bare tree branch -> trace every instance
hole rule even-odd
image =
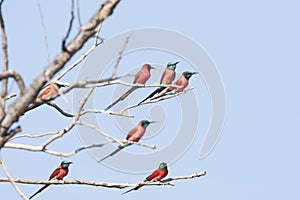
[[[76,124],[85,126],[90,128],[101,134],[103,136],[111,140],[110,142],[115,142],[119,144],[120,146],[124,146],[124,143],[126,142],[138,145],[143,147],[152,148],[150,149],[154,149],[157,147],[154,145],[150,145],[152,146],[144,144],[143,144],[139,142],[127,141],[126,139],[126,141],[119,140],[106,133],[105,133],[99,129],[94,125],[84,122],[80,121],[79,120]]]
[[[59,133],[55,135],[43,143],[45,144],[42,145],[44,149],[45,148],[51,143],[61,137],[66,133],[70,131],[76,124],[80,116],[81,110],[82,112],[83,107],[88,99],[89,97],[92,93],[94,89],[95,88],[91,88],[87,93],[82,99],[79,105],[79,106],[78,110],[73,119],[70,125],[66,128],[58,132]]]
[[[5,98],[5,100],[7,100],[17,96],[17,94],[15,93],[10,93],[12,94],[8,94]]]
[[[68,153],[59,152],[55,151],[45,148],[41,145],[42,146],[33,146],[24,144],[20,144],[16,143],[7,142],[4,147],[4,148],[20,150],[25,150],[35,152],[43,152],[52,155],[60,157],[70,157],[78,153],[83,150],[94,148],[99,148],[105,145],[106,144],[94,144],[80,147],[75,150]]]
[[[119,112],[115,112],[110,110],[102,110],[88,109],[84,109],[86,110],[82,111],[81,115],[83,115],[89,113],[101,113],[113,115],[125,117],[132,118],[135,116],[131,115],[123,114]]]
[[[193,175],[183,176],[172,177],[165,180],[165,182],[163,179],[160,183],[159,181],[153,182],[149,182],[129,183],[117,183],[97,182],[93,181],[77,180],[65,180],[55,181],[57,180],[49,181],[28,180],[22,179],[13,179],[13,181],[17,183],[27,184],[31,184],[38,185],[36,184],[42,185],[46,184],[61,185],[71,184],[72,185],[86,185],[100,187],[112,188],[123,189],[129,187],[133,187],[138,185],[141,186],[166,186],[166,185],[170,186],[174,186],[175,185],[169,181],[174,181],[188,179],[198,178],[206,175],[206,171],[199,173],[194,173]],[[0,182],[8,182],[10,181],[6,178],[0,178]]]
[[[80,9],[80,5],[79,0],[76,0],[77,14],[78,22],[80,26],[82,25],[81,20]]]
[[[10,175],[2,159],[1,153],[0,155],[0,165],[1,165],[4,172],[7,178],[6,178],[8,183],[9,182],[10,182],[16,191],[22,199],[27,200],[27,198],[19,188],[16,184],[14,180]]]
[[[172,177],[165,179],[160,182],[164,182],[162,183],[166,182],[169,182],[175,180],[191,179],[199,177],[204,176],[206,175],[206,171],[199,173],[195,173],[191,175],[187,176],[180,176]]]
[[[39,138],[51,135],[57,134],[57,132],[47,132],[49,133],[38,134],[40,135],[25,134],[15,136],[9,139],[9,141],[11,141],[17,139],[26,137],[27,138]]]
[[[179,92],[172,94],[167,95],[160,98],[146,101],[140,104],[135,104],[127,107],[121,110],[120,112],[115,112],[117,113],[124,114],[126,111],[131,109],[134,108],[141,106],[141,105],[150,104],[156,103],[167,99],[173,98],[180,95],[190,91],[194,89],[192,88],[190,88],[181,92]]]
[[[66,41],[68,38],[72,29],[72,27],[74,19],[74,0],[71,0],[71,12],[70,10],[71,16],[71,20],[70,18],[68,29],[66,34],[62,41],[62,50],[64,51],[68,51],[65,45],[66,43]]]
[[[122,49],[120,51],[117,59],[113,69],[112,78],[116,78],[117,69],[120,62],[122,58],[123,53],[129,41],[129,36],[127,36],[123,45]]]
[[[121,143],[121,141],[116,139],[110,135],[106,133],[105,133],[99,129],[94,125],[84,122],[80,121],[78,121],[77,124],[80,125],[88,127],[94,130],[103,136],[118,143],[118,144],[122,146],[124,145],[122,141]]]
[[[88,51],[81,55],[81,57],[67,68],[52,81],[55,82],[59,80],[66,74],[79,64],[92,52],[93,52],[98,45],[102,42],[98,43],[98,36],[100,31],[102,27],[102,23],[99,24],[96,34],[96,37],[94,41],[93,45]]]
[[[28,105],[34,101],[41,88],[61,69],[64,67],[64,66],[78,50],[82,48],[82,47],[88,39],[94,36],[96,27],[108,17],[112,14],[114,9],[121,0],[108,0],[110,1],[105,1],[91,19],[86,24],[81,26],[80,30],[73,40],[69,44],[65,45],[68,52],[64,51],[60,52],[55,58],[52,62],[47,65],[41,74],[36,77],[31,84],[30,87],[25,89],[24,94],[17,98],[12,104],[8,106],[5,117],[3,117],[0,129],[0,149],[13,135],[7,135],[7,131],[13,123],[17,122],[19,117],[23,114]]]
[[[4,1],[5,0],[1,0],[0,3],[0,27],[2,42],[2,48],[3,66],[3,70],[1,70],[5,73],[8,69],[8,59],[7,42],[7,38],[5,30],[5,26],[2,11],[2,5]],[[3,115],[4,117],[5,107],[5,97],[7,94],[7,89],[8,81],[6,77],[2,82],[2,87],[0,103],[0,117],[1,119]]]
[[[39,1],[37,1],[37,6],[38,8],[41,21],[41,25],[44,33],[44,37],[45,45],[47,56],[47,63],[50,63],[50,54],[48,42],[48,39],[46,27],[44,23],[44,18],[43,14]]]
[[[67,117],[74,117],[74,115],[66,112],[62,110],[59,106],[52,102],[48,102],[46,103],[49,107],[50,106],[54,108],[58,111],[63,115]]]
[[[7,78],[12,77],[17,82],[21,95],[23,95],[25,90],[25,85],[23,80],[20,74],[19,74],[12,70],[8,70],[0,74],[0,80],[7,80]]]

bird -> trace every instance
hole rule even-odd
[[[172,87],[172,86],[167,89],[164,93],[158,96],[151,99],[152,100],[162,97],[169,94],[173,94],[170,92],[176,93],[181,92],[187,87],[189,83],[189,79],[195,74],[198,74],[198,72],[194,72],[187,71],[183,72],[181,76],[179,78],[174,84],[178,86],[182,86],[180,87]]]
[[[156,69],[149,64],[144,64],[141,68],[136,74],[133,83],[136,84],[145,84],[150,77],[151,76],[150,69]],[[138,86],[133,86],[126,92],[110,105],[105,108],[104,110],[108,110],[120,101],[124,100],[127,96],[129,96],[132,92],[138,88]]]
[[[55,169],[52,173],[49,178],[49,180],[63,180],[63,178],[67,175],[69,170],[68,168],[71,163],[72,165],[72,162],[70,161],[65,160],[61,162],[60,166]],[[31,196],[28,198],[31,199],[39,193],[41,192],[49,186],[51,184],[46,184]]]
[[[159,168],[154,171],[147,177],[146,178],[144,181],[145,182],[151,182],[160,181],[167,176],[168,172],[167,165],[167,163],[163,162],[161,164],[160,162]],[[123,194],[122,192],[122,195],[130,192],[134,190],[136,190],[140,189],[143,185],[139,185],[129,190],[124,192]]]
[[[37,103],[37,101],[45,101],[49,100],[54,97],[58,94],[60,88],[65,86],[57,83],[51,83],[50,86],[49,86],[44,90],[40,93],[36,100],[26,109],[27,111],[32,109],[40,105],[40,104]]]
[[[175,68],[176,70],[176,65],[180,62],[169,62],[166,67],[166,68],[163,73],[160,82],[160,84],[171,84],[174,80],[176,75]],[[160,93],[167,87],[159,87],[149,95],[142,101],[137,105],[139,105],[146,101],[146,100],[151,98],[155,95]]]
[[[118,146],[118,148],[114,151],[97,162],[100,162],[108,158],[109,157],[114,155],[120,151],[124,148],[131,145],[132,143],[129,142],[138,142],[143,136],[145,132],[147,127],[152,123],[155,123],[155,121],[142,120],[137,124],[138,125],[134,128],[127,134],[126,139],[128,141],[124,142],[124,143],[123,147],[122,145]]]
[[[44,90],[42,92],[37,98],[43,100],[48,100],[54,97],[58,94],[59,89],[65,85],[58,84],[56,83],[52,83],[51,85]]]

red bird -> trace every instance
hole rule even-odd
[[[198,74],[198,72],[192,72],[187,71],[183,72],[179,79],[174,83],[175,85],[180,86],[182,87],[170,87],[162,94],[158,96],[151,99],[151,100],[159,98],[164,96],[167,95],[176,93],[181,92],[187,87],[189,83],[189,79],[195,74]]]
[[[44,101],[45,101],[49,100],[57,95],[59,91],[59,88],[64,87],[64,85],[61,85],[56,83],[52,83],[51,85],[44,90],[42,92],[37,98],[38,101],[38,99]],[[26,110],[27,111],[32,109],[40,105],[40,103],[39,105],[36,101],[36,99],[31,105],[30,104]]]
[[[150,69],[156,69],[149,64],[144,64],[140,70],[139,70],[135,76],[135,78],[133,82],[135,84],[145,84],[150,77],[151,76]],[[134,91],[140,87],[134,86],[133,86],[126,92],[115,101],[104,109],[104,110],[108,110],[114,106],[114,105],[123,100],[128,96]]]
[[[60,166],[53,171],[49,178],[49,180],[63,180],[63,178],[67,175],[69,170],[68,169],[69,165],[73,163],[72,162],[64,160],[60,165]],[[31,196],[28,198],[31,199],[39,193],[41,192],[49,186],[51,184],[46,184],[35,193]]]
[[[143,120],[139,122],[137,126],[130,131],[127,135],[126,140],[128,141],[137,142],[142,138],[145,133],[146,129],[151,123],[155,123],[155,121],[153,121]],[[126,142],[125,141],[124,146],[120,146],[114,151],[97,162],[100,162],[108,158],[109,157],[114,155],[120,151],[124,148],[131,145],[133,143]]]
[[[169,62],[167,65],[166,69],[164,71],[160,81],[160,84],[171,84],[175,78],[176,72],[175,73],[176,65],[180,62]],[[147,100],[151,98],[155,95],[160,93],[167,87],[159,87],[149,95],[142,101],[137,105],[139,105],[146,101]]]
[[[58,94],[59,88],[63,86],[64,85],[56,84],[58,83],[54,83],[52,84],[43,91],[38,97],[38,99],[44,100],[48,100],[54,97]]]
[[[167,165],[168,164],[164,162],[160,164],[158,169],[157,169],[153,172],[152,173],[152,174],[145,178],[144,182],[149,182],[160,181],[167,176],[168,172]],[[121,194],[125,194],[130,192],[134,190],[137,190],[143,186],[144,185],[139,185],[141,186],[137,186]]]

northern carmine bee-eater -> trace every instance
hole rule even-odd
[[[159,165],[159,168],[152,172],[153,173],[149,175],[144,181],[145,182],[161,181],[162,179],[166,177],[168,173],[167,165],[168,164],[164,162]],[[137,190],[143,186],[141,185],[139,185],[121,194],[125,194],[130,192],[134,190]]]
[[[153,69],[155,69],[149,64],[144,64],[137,74],[135,76],[133,83],[136,84],[145,84],[148,79],[149,79],[151,75],[150,70]],[[118,102],[123,100],[135,90],[139,87],[136,86],[134,86],[131,88],[115,101],[112,104],[105,108],[105,110],[107,110],[114,106],[114,105],[118,103]]]
[[[198,72],[194,72],[187,71],[183,72],[179,79],[174,83],[175,85],[180,86],[182,87],[170,87],[162,94],[156,97],[151,99],[151,100],[159,98],[169,94],[181,92],[187,87],[189,83],[189,79],[195,74],[198,74]]]
[[[58,94],[59,88],[63,87],[64,86],[56,83],[53,83],[43,91],[37,98],[43,100],[48,100],[54,97]]]
[[[176,65],[180,62],[169,62],[166,67],[166,68],[163,73],[160,82],[160,84],[171,84],[174,80],[176,75],[175,68],[176,70]],[[153,96],[162,92],[166,87],[159,87],[148,96],[142,101],[137,105],[139,105],[141,104],[148,99],[152,98]]]
[[[145,132],[147,127],[152,123],[156,123],[153,121],[143,120],[139,122],[137,126],[130,131],[127,135],[126,140],[129,141],[134,142],[138,142],[143,136]],[[131,145],[133,143],[127,142],[126,143],[125,141],[124,146],[120,146],[114,151],[97,162],[100,162],[111,156],[112,156],[117,153],[124,148]]]
[[[59,90],[59,88],[64,87],[64,85],[59,84],[55,83],[51,83],[46,89],[41,92],[37,98],[37,100],[39,99],[45,101],[46,101],[54,97],[58,94]],[[38,106],[36,103],[36,101],[34,102],[29,106],[28,106],[27,110],[30,110]]]
[[[53,171],[49,178],[49,180],[63,180],[63,178],[67,175],[69,170],[68,168],[71,163],[72,165],[72,162],[65,160],[61,162],[60,166]],[[35,193],[31,196],[28,198],[31,199],[39,193],[41,192],[49,186],[51,184],[46,184]]]

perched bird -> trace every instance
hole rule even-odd
[[[168,172],[167,165],[167,163],[163,162],[159,165],[159,168],[152,172],[153,173],[149,175],[144,181],[145,182],[149,182],[160,181],[167,176]],[[143,186],[144,185],[139,185],[121,194],[125,194],[130,192],[134,190],[137,190]]]
[[[194,72],[187,71],[183,72],[179,79],[174,83],[175,85],[180,86],[182,87],[170,87],[162,94],[156,97],[151,99],[151,100],[159,98],[172,93],[176,93],[181,92],[187,87],[189,83],[189,79],[195,74],[198,74],[198,72]]]
[[[130,131],[127,135],[126,140],[129,141],[134,142],[138,142],[143,136],[145,132],[147,127],[152,123],[156,123],[153,121],[143,120],[139,122],[137,126]],[[124,148],[131,145],[133,143],[127,142],[125,142],[123,147],[121,145],[114,151],[97,162],[100,162],[111,156],[112,156],[117,153]]]
[[[58,94],[59,88],[63,87],[64,86],[56,83],[53,83],[43,91],[37,98],[43,100],[48,100],[54,97]]]
[[[149,79],[151,75],[150,72],[151,69],[155,69],[149,64],[144,64],[137,74],[136,73],[135,78],[133,82],[135,84],[145,84],[148,79]],[[115,101],[112,104],[105,108],[105,110],[107,110],[114,106],[114,105],[118,103],[118,102],[123,100],[135,90],[139,87],[136,86],[134,86],[131,88]]]
[[[171,84],[174,80],[176,75],[175,68],[176,70],[176,65],[180,62],[169,62],[167,65],[167,66],[162,75],[160,82],[160,84]],[[159,87],[148,96],[142,101],[137,105],[139,105],[141,104],[148,99],[152,98],[153,96],[162,92],[166,87]]]
[[[71,163],[72,165],[72,162],[65,160],[61,162],[60,166],[53,171],[49,178],[49,180],[61,180],[67,175],[69,170],[68,168]],[[31,196],[28,198],[31,199],[39,193],[41,192],[49,186],[51,184],[46,184],[35,193]]]
[[[29,106],[28,107],[26,110],[30,110],[40,105],[41,104],[37,104],[36,100],[41,100],[45,101],[50,99],[54,97],[58,94],[59,88],[63,87],[65,86],[60,84],[54,83],[51,84],[51,85],[46,88],[46,89],[42,91],[35,101]]]

